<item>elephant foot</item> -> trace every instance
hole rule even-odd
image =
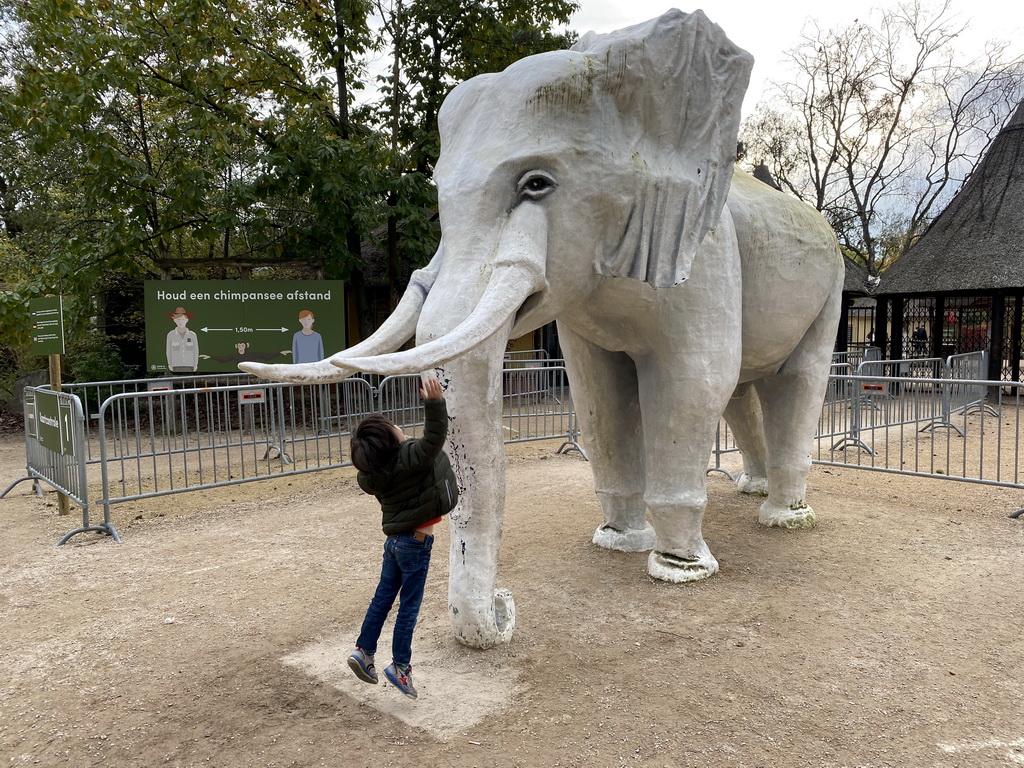
[[[504,589],[496,589],[493,598],[489,605],[475,606],[471,604],[465,604],[461,607],[450,602],[449,609],[452,628],[457,641],[468,646],[481,649],[491,648],[509,642],[514,631],[516,610],[512,593]]]
[[[759,496],[768,496],[768,481],[767,477],[759,475],[749,475],[745,472],[740,475],[736,482],[737,490],[741,493]]]
[[[717,573],[719,568],[717,560],[713,556],[705,543],[702,541],[698,552],[688,556],[681,556],[670,553],[654,551],[650,553],[648,561],[648,572],[651,577],[673,583],[685,583],[703,580]]]
[[[760,524],[770,527],[806,530],[813,529],[816,525],[816,517],[812,508],[804,503],[795,504],[788,507],[782,507],[770,506],[766,501],[760,508],[758,520]]]
[[[638,552],[651,550],[655,546],[656,534],[650,524],[645,524],[644,528],[621,530],[616,529],[608,525],[599,526],[595,531],[592,541],[595,545],[611,550],[627,552]]]

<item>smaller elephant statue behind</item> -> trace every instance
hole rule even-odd
[[[371,338],[322,362],[295,366],[244,364],[239,367],[268,378],[300,382],[335,382],[357,371],[394,374],[430,371],[445,385],[451,421],[448,448],[461,483],[459,505],[451,516],[449,610],[454,633],[464,643],[484,648],[509,639],[516,619],[511,594],[495,587],[505,496],[501,373],[505,343],[555,319],[604,517],[593,538],[601,547],[650,551],[647,571],[656,578],[681,583],[710,577],[719,567],[701,533],[707,499],[705,473],[719,420],[725,414],[744,454],[740,491],[767,495],[758,515],[764,525],[808,529],[816,520],[804,497],[810,449],[825,388],[840,309],[843,269],[835,237],[825,220],[810,207],[734,169],[739,112],[753,60],[701,13],[674,12],[609,35],[586,34],[573,49],[527,57],[500,73],[476,77],[452,90],[439,115],[441,151],[435,174],[443,239],[431,264],[415,273],[396,311]],[[395,352],[414,332],[416,347]]]

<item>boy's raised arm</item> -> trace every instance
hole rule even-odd
[[[425,411],[424,429],[422,439],[408,441],[402,445],[402,450],[408,450],[411,463],[415,466],[423,466],[430,463],[443,447],[448,427],[447,410],[443,397],[441,383],[431,377],[421,384],[420,393],[424,401]]]

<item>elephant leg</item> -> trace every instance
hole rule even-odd
[[[656,535],[655,547],[648,556],[648,574],[657,579],[677,583],[704,580],[718,571],[718,564],[703,538],[702,525],[707,502],[706,477],[709,456],[722,415],[738,382],[741,363],[741,280],[731,217],[723,215],[719,227],[705,238],[689,278],[660,303],[644,338],[647,352],[635,356],[644,442],[644,462],[646,470],[645,500]],[[655,319],[672,318],[660,326]]]
[[[678,373],[682,365],[640,365],[640,398],[645,438],[645,460],[648,471],[645,498],[656,534],[655,548],[648,557],[648,573],[654,578],[677,583],[703,580],[717,572],[718,564],[702,536],[702,521],[707,502],[706,481],[707,458],[721,416],[734,386],[739,361],[724,351],[727,367],[711,356],[690,355],[685,367],[701,373],[690,376]]]
[[[602,507],[604,520],[594,533],[593,543],[604,548],[622,551],[648,551],[654,546],[655,534],[646,520],[646,504],[644,500],[644,470],[641,420],[638,400],[636,371],[632,360],[623,353],[606,351],[559,322],[559,340],[566,359],[576,411],[580,420],[594,477],[595,489]]]
[[[743,472],[736,482],[739,491],[748,494],[765,496],[768,492],[767,461],[767,452],[763,428],[761,407],[756,389],[747,382],[737,388],[725,409],[725,418],[741,451],[743,460]]]
[[[805,501],[806,479],[811,464],[810,453],[828,380],[836,323],[841,304],[841,284],[837,283],[822,310],[796,349],[776,375],[759,380],[755,384],[762,407],[768,454],[769,493],[759,512],[759,522],[767,526],[800,529],[814,528],[816,522],[814,511]]]

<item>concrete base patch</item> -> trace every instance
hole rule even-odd
[[[507,665],[495,665],[495,656],[459,646],[451,639],[438,639],[434,648],[427,642],[417,644],[413,666],[413,679],[419,695],[415,700],[403,695],[385,679],[383,669],[391,662],[383,643],[375,661],[379,680],[377,685],[366,684],[355,677],[346,662],[356,632],[348,631],[311,644],[283,658],[284,663],[383,713],[390,715],[411,726],[421,729],[440,741],[447,741],[492,715],[505,712],[518,688],[518,673]]]

